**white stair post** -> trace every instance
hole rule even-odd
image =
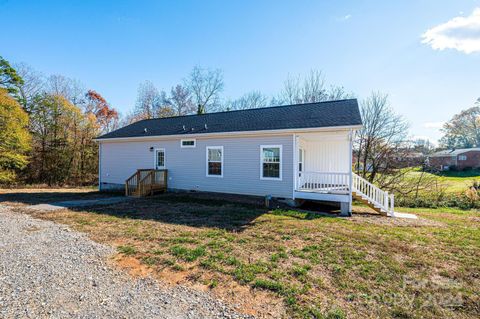
[[[387,214],[389,214],[389,198],[388,191],[385,191],[384,194],[384,200],[383,198],[384,204],[383,202],[384,207],[388,208],[387,209]]]
[[[395,217],[394,214],[395,216],[394,207],[394,194],[391,194],[390,197],[390,204],[391,209],[390,214],[391,212],[391,217]]]

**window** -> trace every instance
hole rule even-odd
[[[158,169],[164,169],[165,167],[165,150],[163,149],[156,149],[155,152],[155,168]]]
[[[261,145],[261,179],[265,179],[282,180],[282,145]]]
[[[181,147],[184,148],[194,148],[196,145],[196,140],[194,139],[184,139],[186,140],[181,140]]]
[[[207,176],[218,177],[223,177],[223,146],[208,146],[206,150],[207,150]]]
[[[465,155],[459,155],[458,158],[458,160],[463,161],[467,160],[467,156]]]

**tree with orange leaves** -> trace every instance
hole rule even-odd
[[[95,115],[98,124],[100,128],[101,134],[107,133],[117,128],[119,123],[119,115],[115,108],[111,107],[107,101],[97,92],[93,90],[89,90],[85,95],[86,99],[85,112]]]

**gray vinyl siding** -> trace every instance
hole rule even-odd
[[[140,168],[154,168],[154,152],[150,152],[150,148],[165,148],[165,164],[169,174],[168,187],[174,189],[219,192],[262,196],[267,195],[290,198],[293,194],[293,135],[277,136],[213,138],[196,138],[196,148],[181,148],[180,139],[133,142],[101,142],[101,174],[100,179],[102,183],[123,184],[127,178]],[[282,180],[260,180],[260,145],[282,145]],[[224,151],[223,166],[223,177],[206,177],[206,146],[223,146]]]

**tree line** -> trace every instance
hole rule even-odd
[[[323,73],[319,71],[313,70],[306,76],[289,76],[284,83],[282,90],[276,96],[270,97],[257,90],[245,94],[236,99],[226,99],[222,94],[225,86],[222,71],[218,69],[207,69],[196,66],[181,83],[176,84],[169,90],[159,90],[152,82],[148,81],[141,83],[138,89],[134,110],[125,117],[125,124],[144,119],[185,115],[256,108],[278,105],[306,103],[349,98],[355,96],[348,92],[341,86],[327,85]]]
[[[149,80],[139,85],[135,104],[130,112],[123,116],[97,91],[85,88],[80,82],[61,75],[44,76],[25,64],[12,65],[0,56],[0,184],[23,183],[45,183],[49,185],[73,185],[92,184],[97,181],[98,161],[97,147],[93,138],[133,122],[145,119],[264,107],[275,105],[296,104],[351,98],[356,96],[341,86],[327,84],[322,71],[313,70],[304,76],[288,76],[278,94],[269,97],[260,91],[249,92],[235,99],[227,99],[223,95],[225,85],[222,70],[194,67],[184,80],[168,89],[159,89]],[[408,134],[409,125],[405,118],[395,112],[389,101],[388,95],[380,92],[373,92],[360,102],[364,127],[355,135],[354,154],[356,172],[364,177],[385,187],[392,185],[401,185],[397,167],[398,158],[404,156],[415,146]],[[475,106],[462,112],[444,125],[443,147],[480,146],[480,100]]]

